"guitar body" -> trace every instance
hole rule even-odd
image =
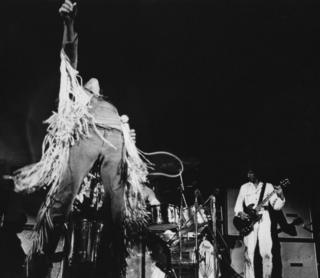
[[[244,208],[244,212],[248,214],[248,219],[244,220],[237,216],[234,217],[233,222],[234,225],[239,232],[241,236],[246,236],[252,232],[253,230],[254,224],[260,221],[262,217],[262,215],[258,213],[257,213],[255,209],[253,209],[254,204],[252,204],[247,207]]]

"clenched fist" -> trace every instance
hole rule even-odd
[[[69,22],[73,21],[76,15],[77,9],[77,3],[73,3],[69,0],[65,0],[65,1],[61,6],[59,9],[59,13],[65,22]]]

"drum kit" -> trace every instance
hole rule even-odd
[[[180,187],[180,205],[166,203],[162,203],[158,205],[148,205],[149,217],[148,229],[152,235],[153,241],[158,241],[159,245],[150,243],[150,238],[146,240],[146,248],[150,244],[151,253],[156,253],[160,246],[166,249],[164,253],[168,256],[166,267],[161,269],[165,275],[164,277],[186,277],[209,278],[215,278],[220,277],[217,255],[215,229],[215,197],[211,196],[202,204],[197,203],[200,193],[199,189],[195,191],[195,201],[193,205],[188,206],[185,200],[184,191]],[[150,277],[155,278],[160,277],[156,274]],[[157,256],[153,257],[157,262]]]
[[[176,195],[175,201],[163,201],[171,199],[166,197],[160,198],[159,204],[146,206],[149,213],[146,236],[142,237],[144,242],[140,250],[142,254],[142,258],[146,259],[148,252],[156,266],[152,272],[151,277],[146,277],[147,271],[142,268],[141,273],[141,278],[186,278],[190,277],[203,278],[216,278],[221,277],[219,268],[216,235],[216,217],[215,198],[213,194],[205,201],[199,202],[202,193],[198,190],[194,190],[194,202],[189,206],[186,201],[186,196],[189,197],[184,191],[190,187],[183,185],[183,181],[181,177],[181,182],[179,186],[171,186],[167,193],[171,196]],[[73,233],[70,242],[70,257],[73,253],[73,259],[81,263],[86,262],[96,264],[97,258],[97,247],[101,240],[99,235],[103,227],[103,222],[98,222],[86,221],[85,217],[80,217],[72,226]],[[86,183],[90,193],[93,189],[98,191],[104,187],[97,181],[99,177],[93,177]],[[161,197],[163,188],[161,184],[156,187],[155,193],[156,197]],[[101,200],[95,198],[91,198],[94,202],[91,202],[90,208],[95,203],[94,207],[101,206]],[[145,267],[145,261],[141,265]],[[97,196],[101,195],[99,191]]]

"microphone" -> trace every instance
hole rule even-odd
[[[210,197],[209,197],[214,204],[215,204],[216,200],[216,197],[214,195],[210,195]]]
[[[197,189],[194,191],[195,197],[199,197],[201,194],[200,190],[198,189]]]
[[[197,188],[194,192],[195,197],[198,201],[198,198],[202,204],[204,201],[201,191]]]
[[[197,189],[194,191],[195,199],[195,204],[197,207],[198,203],[198,198],[201,197],[201,193],[199,189]]]

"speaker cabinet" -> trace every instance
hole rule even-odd
[[[315,244],[311,242],[281,242],[281,248],[282,268],[283,278],[299,277],[304,278],[318,278],[316,251]]]
[[[273,271],[272,278],[291,278],[295,277],[304,278],[318,278],[317,259],[315,245],[315,243],[311,242],[280,242],[280,250],[278,255],[273,252]],[[231,267],[238,273],[243,276],[244,274],[244,246],[242,240],[238,239],[234,239],[233,243],[230,250],[231,260]],[[257,263],[256,266],[257,278],[261,275],[257,269]],[[259,256],[257,252],[256,251],[256,256]]]
[[[308,203],[308,199],[303,197],[301,193],[293,191],[288,190],[285,194],[286,198],[286,203],[282,210],[273,214],[276,216],[272,221],[275,219],[278,223],[278,228],[277,226],[278,233],[278,237],[283,239],[287,238],[294,239],[313,239],[311,211]],[[234,215],[234,208],[237,196],[238,196],[239,188],[229,188],[227,191],[226,206],[226,210],[225,215],[227,216],[226,223],[226,231],[229,236],[238,236],[239,234],[232,223]]]

